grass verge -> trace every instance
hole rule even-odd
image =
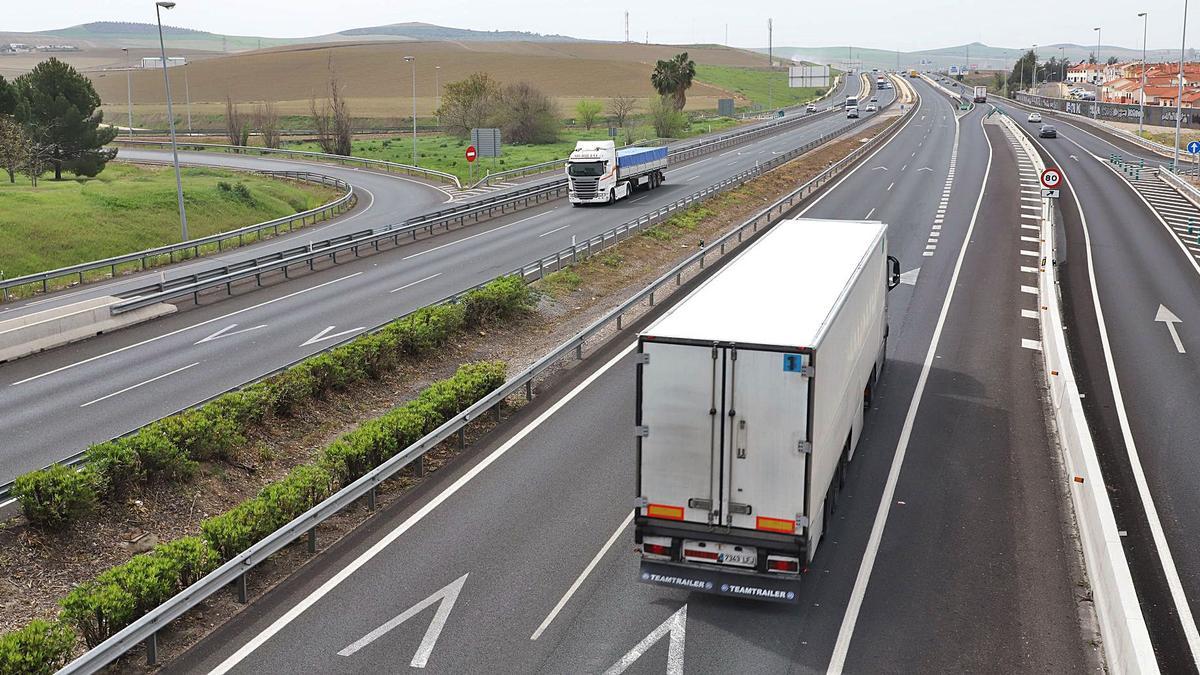
[[[0,181],[0,271],[5,279],[124,254],[177,242],[180,236],[174,173],[172,169],[112,163],[98,177],[40,181],[36,189],[25,182]],[[230,230],[311,209],[335,199],[340,193],[326,186],[221,170],[193,168],[182,171],[190,237],[195,238]]]
[[[743,98],[750,100],[753,105],[762,108],[776,108],[802,104],[821,96],[827,88],[806,87],[802,88],[790,88],[787,69],[747,68],[698,64],[696,68],[696,80],[711,84],[734,93]]]

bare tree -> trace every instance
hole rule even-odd
[[[541,144],[553,142],[557,140],[560,123],[553,100],[543,92],[527,82],[520,82],[505,86],[500,93],[495,119],[507,142],[519,144]]]
[[[500,85],[485,72],[477,72],[462,80],[445,83],[443,87],[444,92],[438,114],[444,127],[451,133],[463,138],[467,138],[472,128],[488,126],[495,113],[496,102],[500,95]]]
[[[15,183],[15,175],[21,172],[29,150],[29,139],[19,124],[10,118],[0,117],[0,164],[8,174],[11,183]]]
[[[40,145],[27,137],[26,144],[26,149],[20,171],[30,180],[32,186],[36,188],[41,176],[54,165],[55,155],[53,146]]]
[[[630,96],[618,96],[609,100],[608,105],[608,112],[613,121],[615,126],[619,128],[625,128],[630,116],[636,108],[637,99]]]
[[[250,128],[250,121],[242,112],[237,105],[233,103],[231,98],[227,93],[225,117],[226,126],[225,133],[228,144],[234,146],[247,146]]]
[[[256,107],[255,114],[255,125],[261,135],[264,147],[271,148],[280,148],[282,143],[279,114],[273,102],[267,102]]]
[[[313,118],[317,141],[324,153],[348,156],[352,154],[352,140],[353,130],[352,123],[345,100],[342,96],[340,83],[330,59],[328,63],[329,73],[329,97],[322,101],[319,108],[315,97],[310,97],[310,111]]]

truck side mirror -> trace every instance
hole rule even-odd
[[[888,279],[887,290],[890,291],[899,285],[901,273],[900,272],[900,262],[896,257],[888,255],[887,259],[888,271]]]

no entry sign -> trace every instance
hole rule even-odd
[[[475,162],[477,155],[476,147],[472,145],[467,148],[465,153],[465,157],[468,162]]]
[[[1053,189],[1059,187],[1062,179],[1061,174],[1057,168],[1053,167],[1048,167],[1040,174],[1040,181],[1043,186],[1048,189]]]

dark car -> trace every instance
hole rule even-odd
[[[1057,138],[1057,132],[1055,127],[1051,125],[1044,125],[1040,128],[1039,135],[1042,138]]]

